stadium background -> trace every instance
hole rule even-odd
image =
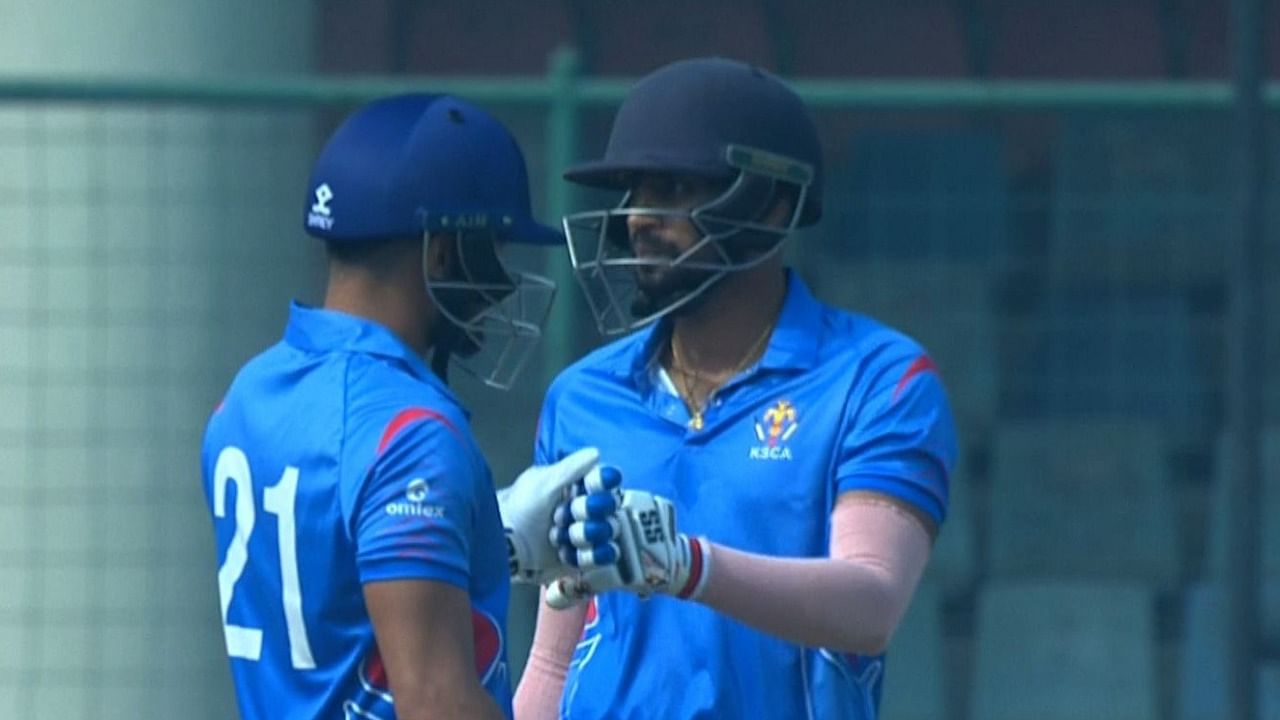
[[[237,366],[280,334],[288,298],[319,299],[321,250],[300,231],[307,167],[328,130],[354,102],[401,89],[451,90],[493,108],[523,141],[542,218],[607,200],[554,181],[565,162],[599,152],[626,81],[680,56],[719,54],[754,61],[793,80],[815,107],[830,167],[825,222],[790,245],[790,260],[826,299],[899,325],[929,346],[953,396],[964,451],[951,510],[925,584],[892,648],[883,717],[994,720],[1021,718],[1230,718],[1255,703],[1259,717],[1280,718],[1280,328],[1280,283],[1265,284],[1257,376],[1237,377],[1228,347],[1236,278],[1230,259],[1250,187],[1267,199],[1261,278],[1276,276],[1277,182],[1241,184],[1240,115],[1231,98],[1231,22],[1227,0],[857,0],[371,1],[44,3],[0,0],[0,712],[31,718],[234,717],[218,622],[214,554],[199,485],[199,437],[204,420]],[[540,394],[556,369],[599,342],[560,255],[529,257],[563,280],[555,329],[518,391],[502,396],[462,383],[497,478],[505,482],[527,463]],[[1226,610],[1241,577],[1228,549],[1250,517],[1227,512],[1241,488],[1225,433],[1234,397],[1259,396],[1269,426],[1259,434],[1262,468],[1259,627],[1245,636]],[[533,596],[516,593],[509,632],[515,669],[527,653]],[[1280,19],[1273,10],[1265,23],[1262,73],[1280,80]],[[1276,93],[1269,90],[1264,139],[1276,148]],[[1244,657],[1252,681],[1233,685],[1233,657]],[[1275,152],[1254,157],[1275,178]],[[1249,703],[1229,690],[1257,685]]]

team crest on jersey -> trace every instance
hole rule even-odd
[[[755,460],[792,460],[792,455],[788,443],[798,429],[798,416],[795,406],[787,400],[779,400],[764,411],[754,424],[755,435],[760,444],[750,447],[749,458]]]

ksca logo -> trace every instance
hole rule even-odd
[[[786,400],[780,400],[767,408],[754,425],[756,439],[762,444],[753,446],[749,449],[749,458],[755,460],[792,460],[792,454],[788,442],[798,429],[798,416],[794,405]]]

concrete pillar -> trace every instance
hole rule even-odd
[[[203,423],[237,365],[279,336],[290,296],[307,296],[320,252],[299,230],[306,174],[315,147],[309,111],[227,109],[218,107],[8,103],[0,96],[0,579],[0,714],[21,717],[132,718],[225,718],[235,716],[219,622],[215,551],[200,483],[199,452]],[[102,2],[0,0],[0,74],[151,76],[163,78],[238,78],[307,72],[311,68],[314,5],[309,2],[118,0]]]

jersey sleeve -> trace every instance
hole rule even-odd
[[[941,526],[947,513],[949,479],[955,465],[958,452],[952,415],[945,391],[933,361],[916,345],[896,347],[868,373],[867,380],[853,389],[860,397],[851,398],[837,452],[835,478],[837,494],[857,490],[878,492],[909,503],[925,513]]]
[[[361,582],[398,579],[442,580],[467,590],[469,584],[469,559],[476,517],[476,486],[480,480],[478,470],[467,444],[448,420],[426,411],[402,413],[387,432],[367,473],[354,513],[356,560]]]

